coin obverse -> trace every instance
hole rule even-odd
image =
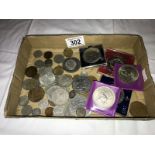
[[[71,85],[72,83],[72,76],[67,74],[65,74],[57,77],[57,81],[58,85],[62,86],[63,87],[67,87]]]
[[[31,114],[32,112],[32,107],[30,105],[26,105],[25,107],[24,105],[21,111],[21,114],[25,116],[27,116]]]
[[[33,56],[37,58],[38,58],[42,56],[42,51],[41,50],[37,50],[33,52]]]
[[[34,65],[38,68],[45,66],[45,63],[41,60],[36,60],[34,63]]]
[[[44,62],[46,67],[48,67],[52,66],[53,62],[51,59],[46,59],[45,62]]]
[[[36,108],[32,110],[32,114],[33,116],[37,116],[41,114],[41,110],[38,108]]]
[[[45,110],[45,115],[48,116],[48,117],[53,116],[53,108],[51,107],[47,107]]]
[[[77,117],[85,117],[86,113],[86,111],[83,107],[79,107],[76,109],[76,113]]]
[[[52,58],[53,54],[51,51],[46,51],[44,54],[44,58],[48,59]]]
[[[37,68],[34,66],[29,66],[31,67],[27,67],[25,71],[26,76],[31,77],[35,77],[37,74]]]
[[[53,73],[56,75],[62,75],[64,71],[62,67],[61,66],[57,66],[53,69]]]
[[[55,54],[54,61],[57,63],[63,63],[64,59],[64,56],[61,54],[57,54],[56,56]]]
[[[30,90],[34,88],[39,86],[39,81],[35,79],[27,79],[23,81],[22,88],[26,90]]]
[[[28,94],[28,96],[29,100],[33,102],[37,102],[41,100],[44,96],[45,93],[43,89],[44,88],[38,87],[31,89]]]
[[[19,100],[19,104],[20,106],[24,106],[28,104],[29,101],[27,96],[21,96]]]
[[[72,57],[73,53],[73,50],[70,48],[65,48],[63,53],[64,55],[64,56],[68,57]]]

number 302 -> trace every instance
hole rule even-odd
[[[71,41],[71,46],[81,45],[79,44],[81,44],[81,40],[79,39],[75,40],[71,40],[70,43]]]

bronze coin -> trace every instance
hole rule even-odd
[[[64,52],[64,56],[68,57],[72,57],[73,53],[73,50],[70,48],[65,48],[63,54]]]
[[[49,100],[48,99],[48,103],[53,107],[55,106],[54,102],[53,102]]]
[[[31,77],[35,77],[37,74],[37,68],[34,66],[29,66],[31,67],[27,67],[25,71],[26,76]]]
[[[45,110],[45,115],[48,116],[53,116],[53,108],[51,107],[47,107]]]
[[[131,103],[129,111],[132,116],[135,117],[144,117],[148,116],[147,107],[142,103],[138,101],[135,101]]]
[[[53,73],[56,75],[62,75],[64,71],[62,67],[61,66],[57,66],[53,69]]]
[[[46,51],[44,54],[44,56],[46,59],[50,59],[53,55],[54,54],[50,51]]]
[[[31,89],[28,94],[28,96],[29,100],[33,102],[37,102],[41,100],[44,96],[45,93],[43,89],[44,88],[38,87]]]

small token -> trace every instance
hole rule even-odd
[[[86,111],[83,107],[79,107],[76,109],[76,113],[77,117],[85,117],[86,113]]]
[[[57,66],[53,69],[53,73],[56,75],[62,75],[64,71],[62,67],[61,66]]]
[[[63,74],[65,75],[61,75],[57,77],[57,81],[58,85],[59,85],[63,87],[69,87],[72,83],[72,76],[67,74]]]
[[[33,102],[37,102],[41,100],[44,96],[45,93],[43,89],[44,88],[38,87],[31,89],[28,94],[28,96],[29,100]]]
[[[37,74],[37,68],[34,66],[29,66],[31,67],[27,67],[25,71],[26,76],[31,77],[35,77]]]
[[[50,51],[46,51],[44,54],[44,56],[46,59],[50,59],[53,55],[54,54]]]
[[[69,98],[74,98],[76,94],[75,90],[71,90],[69,93]]]
[[[28,104],[29,100],[28,102],[28,97],[26,96],[21,96],[19,100],[19,104],[20,106],[24,106]]]
[[[63,63],[64,59],[64,56],[60,54],[56,54],[58,55],[55,55],[54,60],[56,63]]]
[[[38,58],[42,56],[42,51],[41,50],[37,50],[33,52],[34,57]]]
[[[41,60],[36,60],[34,63],[34,64],[37,68],[41,68],[41,67],[45,66],[45,63]]]
[[[65,48],[63,54],[64,52],[64,56],[68,57],[72,57],[73,53],[73,50],[70,48]]]
[[[33,116],[37,116],[41,114],[41,110],[38,108],[36,108],[32,110],[32,114]]]
[[[53,62],[51,59],[46,59],[45,62],[44,62],[46,67],[48,67],[52,66]]]
[[[26,116],[31,114],[32,112],[32,107],[30,105],[26,105],[25,107],[24,105],[21,111],[22,115]]]
[[[24,80],[22,85],[23,89],[27,90],[31,90],[32,89],[39,86],[39,81],[34,79],[28,79]]]
[[[53,116],[53,108],[51,107],[47,107],[45,110],[45,115],[48,116]]]

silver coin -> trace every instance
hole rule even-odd
[[[32,107],[30,105],[26,105],[25,107],[24,105],[21,111],[21,114],[25,116],[27,116],[31,114],[32,112]]]
[[[46,59],[45,62],[44,62],[46,67],[48,67],[52,66],[53,62],[51,59]]]
[[[57,81],[58,85],[59,85],[63,87],[67,87],[71,85],[72,84],[72,80],[73,80],[71,75],[65,74],[63,75],[61,75],[57,77]]]
[[[38,58],[42,56],[42,51],[41,50],[37,50],[33,52],[34,57]]]
[[[78,70],[79,70],[79,69],[81,65],[80,66],[80,62],[77,58],[73,57],[70,57],[72,58],[68,58],[64,60],[63,65],[63,69],[69,72],[74,72]]]
[[[41,109],[37,108],[36,108],[32,110],[32,114],[33,116],[37,116],[41,114]]]
[[[54,107],[53,110],[53,115],[56,116],[64,116],[65,106],[66,105],[60,105],[62,106],[58,105]]]
[[[20,106],[24,106],[28,104],[29,101],[27,96],[21,96],[19,100],[19,104]]]
[[[34,63],[34,64],[37,68],[41,68],[41,67],[45,66],[45,65],[44,61],[40,60],[36,60]]]
[[[49,106],[48,101],[43,99],[42,101],[41,99],[38,103],[39,108],[44,110],[45,109]]]
[[[77,117],[85,117],[86,113],[86,111],[83,107],[79,107],[76,109],[76,113]]]
[[[25,80],[24,80],[22,85],[23,89],[28,90],[30,90],[34,88],[39,86],[40,84],[38,80],[34,79],[27,79]]]
[[[101,109],[105,109],[109,108],[114,104],[115,100],[115,95],[114,91],[110,88],[106,86],[102,86],[100,87],[99,87],[96,89],[95,90],[92,97],[95,105]]]
[[[56,63],[63,63],[64,59],[64,56],[60,54],[56,54],[58,55],[55,55],[54,60]]]
[[[55,85],[55,86],[50,87],[47,91],[48,100],[54,102],[55,105],[62,105],[68,102],[69,96],[69,95],[66,89],[63,88],[59,86]]]
[[[89,77],[85,76],[78,76],[73,78],[72,86],[75,91],[79,93],[83,93],[88,92],[91,86],[91,79],[90,81]]]

